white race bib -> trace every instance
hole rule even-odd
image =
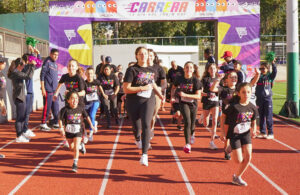
[[[104,90],[104,93],[107,95],[113,95],[114,94],[114,90],[112,89],[108,89],[110,90]]]
[[[138,92],[137,95],[141,97],[148,98],[150,98],[152,93],[152,89],[148,89],[150,90]]]
[[[181,97],[181,101],[191,103],[195,102],[194,101],[194,99],[187,97]]]
[[[98,97],[97,92],[92,92],[94,93],[86,94],[86,100],[89,102],[93,101],[97,101],[98,99]]]
[[[241,134],[247,132],[249,129],[250,131],[251,126],[251,122],[245,122],[237,124],[234,128],[234,133],[239,134]]]
[[[218,95],[217,97],[215,93],[210,93],[208,99],[208,100],[213,101],[219,101]]]
[[[81,129],[81,125],[79,124],[67,124],[65,131],[69,133],[74,133],[72,134],[79,133]]]

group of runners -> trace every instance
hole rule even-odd
[[[129,63],[124,75],[121,64],[117,67],[111,63],[113,59],[109,56],[101,56],[101,63],[97,66],[95,71],[91,67],[83,70],[77,61],[72,58],[67,65],[68,73],[64,74],[58,80],[58,66],[56,62],[60,52],[56,49],[52,49],[49,56],[43,62],[40,75],[41,89],[44,101],[40,130],[49,131],[53,128],[58,129],[67,141],[65,145],[73,152],[73,160],[72,171],[77,172],[78,166],[79,153],[86,153],[85,144],[89,141],[93,141],[93,134],[97,132],[99,124],[96,119],[96,115],[100,106],[100,118],[106,117],[106,128],[111,128],[111,118],[115,118],[115,124],[119,126],[119,119],[125,111],[132,124],[136,146],[143,151],[139,163],[148,167],[148,151],[151,147],[150,141],[154,136],[154,128],[158,112],[166,98],[171,104],[171,113],[179,131],[184,130],[185,145],[182,150],[186,153],[191,153],[196,138],[195,131],[196,123],[206,128],[212,133],[208,144],[211,149],[218,149],[214,142],[219,137],[224,143],[225,159],[230,160],[232,156],[239,166],[231,181],[235,184],[244,186],[248,184],[241,178],[250,163],[252,151],[251,137],[273,139],[272,102],[272,85],[277,73],[275,60],[271,63],[272,71],[268,63],[263,62],[254,72],[253,78],[247,77],[247,73],[242,69],[242,63],[232,58],[232,52],[226,51],[222,57],[225,61],[221,66],[217,65],[210,49],[204,50],[204,57],[208,60],[203,75],[198,66],[191,61],[187,61],[182,67],[172,60],[169,71],[165,72],[155,51],[142,47],[138,47],[135,52],[136,61]],[[13,88],[13,100],[16,107],[16,118],[15,125],[17,137],[15,142],[27,142],[36,135],[28,128],[28,121],[32,106],[34,94],[32,77],[36,68],[36,61],[27,59],[34,55],[40,59],[39,51],[35,48],[30,47],[30,52],[15,60],[11,64],[8,71],[7,77],[12,80]],[[0,100],[1,114],[6,116],[6,109],[4,101],[6,81],[2,71],[6,65],[4,60],[0,57]],[[58,97],[61,93],[64,98],[65,106],[59,109]],[[220,134],[216,135],[218,124],[220,128]],[[198,116],[198,112],[202,106],[202,112]],[[258,123],[260,132],[255,128]],[[66,90],[60,90],[64,86]],[[182,130],[182,121],[184,126]]]

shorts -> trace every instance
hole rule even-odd
[[[209,101],[207,102],[203,102],[203,109],[206,110],[210,110],[211,108],[218,107],[219,106],[219,102],[215,101]]]
[[[71,133],[65,132],[65,135],[67,139],[72,139],[76,137],[82,137],[83,133],[82,130],[81,132],[73,134],[74,133]]]
[[[177,113],[175,112],[180,111],[180,108],[179,103],[174,103],[172,104],[174,113]]]
[[[245,145],[253,143],[251,141],[251,135],[250,130],[242,134],[233,134],[233,135],[230,139],[230,143],[231,147],[233,150],[236,149],[241,148],[242,145]]]

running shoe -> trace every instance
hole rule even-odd
[[[263,133],[260,133],[255,137],[259,138],[263,138],[263,139],[267,138],[267,135]]]
[[[95,127],[94,125],[95,131],[96,134],[98,130],[98,121],[95,121]]]
[[[190,141],[191,144],[194,144],[195,142],[195,137],[196,136],[192,135]]]
[[[69,148],[69,144],[66,139],[65,141],[64,139],[63,145],[64,147]]]
[[[33,131],[29,129],[24,133],[23,134],[24,136],[28,138],[37,136],[32,132]]]
[[[191,145],[190,144],[186,144],[183,149],[184,152],[187,153],[191,153]]]
[[[247,183],[243,180],[241,179],[243,178],[236,176],[234,173],[232,183],[236,185],[243,186],[247,186]]]
[[[1,154],[0,155],[0,159],[3,158],[5,158],[5,155]]]
[[[86,144],[87,144],[89,140],[87,136],[84,135],[83,138],[83,143]]]
[[[90,131],[88,139],[91,143],[93,140],[93,131]]]
[[[142,148],[142,141],[140,139],[139,141],[135,141],[135,143],[139,150],[140,149]]]
[[[76,173],[77,173],[77,168],[78,170],[77,164],[73,163],[72,167],[72,171]]]
[[[81,143],[81,149],[79,150],[82,154],[86,154],[86,150],[85,145],[82,141]]]
[[[43,131],[47,132],[51,130],[51,128],[45,123],[40,125],[40,130]]]
[[[18,137],[17,136],[16,141],[18,143],[28,143],[29,141],[29,139],[23,135],[22,135]]]
[[[230,154],[225,152],[225,154],[224,159],[227,160],[231,160],[231,155]]]
[[[57,123],[55,124],[53,124],[52,127],[54,129],[59,129],[59,124]]]
[[[177,125],[178,130],[182,131],[183,130],[181,126],[182,125]]]
[[[140,161],[140,164],[146,166],[148,166],[148,155],[146,154],[142,154]]]
[[[274,135],[273,134],[269,134],[266,138],[267,139],[274,139]]]
[[[217,150],[218,149],[214,142],[215,141],[210,141],[209,143],[210,149],[215,150]]]

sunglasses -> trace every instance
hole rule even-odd
[[[265,70],[267,68],[259,68],[259,70]]]

